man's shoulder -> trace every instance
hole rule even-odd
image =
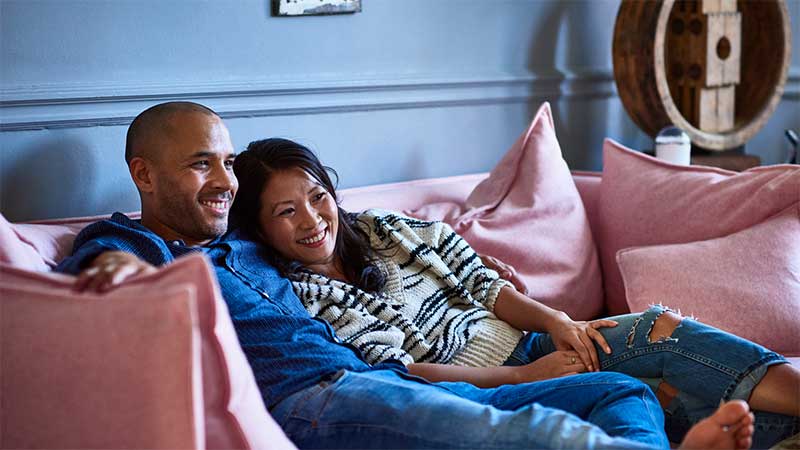
[[[76,236],[73,246],[73,253],[58,266],[59,271],[70,273],[76,273],[97,256],[101,253],[109,251],[124,251],[135,255],[141,259],[153,265],[159,266],[172,261],[174,257],[165,241],[152,231],[122,213],[114,213],[110,218],[96,222],[86,227]]]
[[[124,238],[134,236],[144,239],[159,239],[157,235],[145,227],[137,220],[132,219],[120,212],[114,212],[110,218],[95,222],[82,229],[76,237],[75,244],[76,247],[90,240],[99,239],[105,239]]]

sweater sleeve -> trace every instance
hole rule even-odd
[[[488,310],[492,311],[501,289],[506,286],[511,286],[511,283],[499,277],[498,273],[485,266],[479,256],[466,240],[456,233],[451,226],[443,222],[432,222],[431,229],[433,233],[430,240],[430,245],[437,256],[447,265],[451,274],[466,291],[477,301],[485,305]]]
[[[500,278],[498,273],[486,267],[472,247],[446,223],[437,221],[425,221],[405,216],[395,212],[373,209],[364,212],[361,218],[372,227],[371,231],[376,238],[382,242],[392,241],[404,247],[409,253],[409,260],[398,262],[401,266],[411,264],[414,259],[420,260],[445,279],[452,287],[460,292],[461,297],[468,298],[480,303],[488,310],[492,312],[500,290],[506,286],[512,286],[510,282]]]

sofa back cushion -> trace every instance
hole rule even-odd
[[[494,256],[515,267],[519,276],[527,286],[527,295],[552,307],[565,312],[575,319],[584,320],[595,318],[603,309],[602,280],[594,241],[584,205],[560,149],[549,104],[545,103],[539,110],[529,127],[506,153],[491,173],[472,190],[464,203],[449,201],[431,203],[406,213],[425,220],[444,220],[480,253]]]
[[[754,168],[741,173],[701,166],[681,166],[668,163],[629,149],[607,138],[604,144],[604,165],[600,193],[600,209],[599,246],[602,265],[607,306],[611,315],[629,312],[623,282],[616,260],[616,253],[623,248],[661,244],[677,244],[716,238],[740,231],[759,223],[791,206],[800,202],[800,165],[780,165]]]
[[[196,302],[202,373],[202,391],[196,398],[202,399],[199,417],[204,417],[205,441],[208,448],[295,448],[266,411],[252,372],[240,345],[214,276],[203,254],[193,254],[182,258],[150,275],[135,278],[106,294],[75,293],[72,287],[74,278],[56,274],[30,272],[7,266],[0,267],[0,286],[25,286],[37,290],[46,289],[73,303],[88,302],[114,302],[116,298],[136,298],[140,308],[147,309],[161,301],[163,292],[169,292],[175,286],[187,286]],[[59,333],[49,334],[50,329],[38,330],[48,339],[59,340]],[[91,368],[94,372],[103,373],[103,361]],[[138,365],[134,367],[143,373],[151,369],[146,365]],[[57,360],[53,360],[53,373],[61,373]],[[127,350],[122,345],[111,350],[124,354]],[[114,321],[124,321],[126,316],[113,316]],[[114,389],[126,389],[125,384],[120,382]],[[42,314],[47,314],[46,304],[41,304]],[[93,320],[89,307],[86,312],[89,321]],[[98,331],[97,339],[104,335]],[[184,407],[192,407],[189,401]],[[155,349],[161,344],[156,342]]]

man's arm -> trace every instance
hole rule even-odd
[[[79,233],[74,242],[73,254],[65,259],[55,268],[56,272],[78,275],[75,289],[105,291],[135,275],[149,273],[155,270],[153,265],[141,259],[132,252],[143,247],[151,258],[168,260],[171,256],[166,248],[162,249],[159,245],[147,242],[146,235],[140,230],[134,230],[124,222],[130,220],[119,213],[111,219],[97,222],[87,227]]]

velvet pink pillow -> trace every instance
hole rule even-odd
[[[611,314],[619,314],[629,312],[623,283],[615,258],[618,251],[625,248],[637,246],[684,243],[721,237],[750,227],[800,202],[800,165],[780,165],[754,168],[741,173],[701,166],[682,166],[674,165],[626,148],[608,138],[604,144],[604,165],[600,197],[600,225],[598,242],[605,286],[606,303]]]
[[[21,279],[4,268],[0,289],[0,358],[2,383],[0,387],[2,431],[1,448],[204,448],[200,344],[193,287],[180,283],[160,292],[158,301],[147,301],[137,293],[114,293],[105,298],[94,295],[79,295],[45,281],[41,283]]]
[[[800,206],[794,205],[785,211],[757,225],[724,237],[689,243],[630,248],[619,252],[617,258],[624,282],[627,300],[632,312],[644,311],[652,303],[662,303],[711,325],[758,343],[775,351],[792,356],[800,356]]]
[[[556,136],[549,103],[543,103],[529,127],[505,155],[486,179],[476,186],[467,199],[465,208],[454,202],[435,203],[406,213],[425,220],[442,220],[448,223],[480,253],[492,255],[515,267],[527,287],[527,295],[552,307],[564,311],[577,320],[595,319],[603,307],[602,281],[594,242],[584,206],[560,149]]]
[[[207,448],[278,448],[293,449],[294,447],[268,413],[265,408],[251,369],[241,348],[214,276],[203,255],[198,253],[181,258],[151,275],[136,278],[102,296],[91,293],[76,294],[72,289],[73,278],[56,274],[33,273],[6,266],[0,266],[0,285],[5,286],[26,286],[32,289],[47,289],[64,300],[95,301],[113,302],[117,298],[135,298],[144,309],[162,300],[162,294],[178,286],[189,286],[197,303],[202,365],[202,391],[205,437]],[[58,339],[58,334],[50,335],[46,330],[39,330],[45,338]],[[143,373],[151,369],[141,364],[137,369]],[[93,369],[101,374],[105,367],[101,364]],[[124,383],[119,383],[117,389],[124,389]],[[53,373],[60,373],[56,365]],[[115,350],[125,352],[124,347]]]

